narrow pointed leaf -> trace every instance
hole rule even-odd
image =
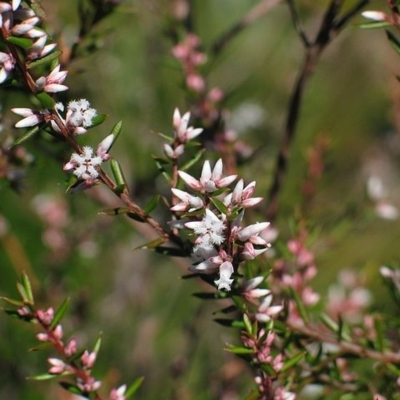
[[[88,129],[90,129],[92,128],[100,125],[107,119],[108,115],[106,114],[99,114],[92,118],[90,126],[88,126]]]
[[[19,37],[10,36],[5,39],[8,41],[8,42],[13,44],[24,49],[28,49],[28,48],[32,47],[32,41],[31,39]]]
[[[228,209],[227,208],[223,203],[223,202],[218,199],[214,197],[213,197],[209,199],[211,200],[211,201],[218,210],[222,213],[226,215],[228,213]]]
[[[98,354],[100,350],[102,342],[102,336],[103,336],[102,332],[100,332],[97,339],[93,349],[93,351],[97,353]]]
[[[129,213],[129,208],[122,207],[118,207],[116,208],[110,209],[106,209],[99,212],[98,214],[101,215],[114,216],[121,215]]]
[[[22,283],[18,282],[17,282],[16,286],[19,293],[21,297],[24,302],[29,303],[28,298],[28,296],[24,287]]]
[[[120,121],[116,124],[115,124],[110,133],[111,135],[112,133],[115,137],[114,143],[118,137],[122,129],[122,121]]]
[[[156,132],[159,136],[166,140],[170,143],[173,141],[173,137],[167,135],[161,132]]]
[[[386,21],[372,21],[370,22],[364,23],[357,25],[358,28],[365,29],[377,29],[389,27],[391,26],[391,23],[390,23]]]
[[[56,50],[51,53],[39,59],[32,61],[28,64],[28,69],[32,69],[49,63],[55,59],[59,59],[58,58],[62,53],[62,51],[58,50]]]
[[[78,177],[75,175],[71,175],[69,178],[69,179],[66,184],[67,185],[66,192],[68,192],[72,189],[74,188],[74,187],[79,181]]]
[[[127,184],[121,167],[119,163],[116,160],[112,159],[111,162],[111,169],[113,173],[117,186],[117,191],[121,193],[122,192],[127,188]]]
[[[243,321],[246,328],[246,331],[250,334],[252,334],[253,329],[252,328],[252,324],[247,314],[244,314],[243,317]]]
[[[156,208],[160,200],[160,195],[157,194],[152,197],[152,198],[147,204],[144,209],[145,213],[148,215]]]
[[[189,252],[183,249],[177,248],[168,247],[164,246],[159,246],[152,249],[158,253],[174,257],[187,257],[191,254]]]
[[[233,346],[231,347],[225,348],[226,351],[236,354],[253,354],[254,352],[254,350],[249,348],[237,346]]]
[[[165,243],[165,239],[161,237],[159,237],[147,243],[136,248],[137,249],[155,249],[161,245],[161,244]]]
[[[186,163],[182,166],[181,165],[180,170],[185,171],[189,169],[190,167],[194,165],[199,161],[203,154],[205,150],[206,149],[201,149]]]
[[[61,381],[63,382],[59,382],[59,385],[71,393],[79,395],[84,397],[85,398],[89,398],[89,396],[83,393],[81,389],[80,389],[75,385],[68,382]]]
[[[1,296],[0,295],[0,300],[2,300],[9,304],[19,307],[21,307],[25,304],[22,301],[18,300],[11,299],[7,297]]]
[[[59,377],[59,375],[57,374],[44,373],[39,375],[28,377],[29,380],[43,381],[46,380],[54,379]]]
[[[12,147],[16,146],[21,144],[32,137],[41,130],[39,126],[35,126],[30,129],[24,134],[20,137],[15,140],[11,146]]]
[[[56,312],[50,326],[52,330],[53,329],[58,325],[58,324],[64,315],[68,307],[69,301],[69,297],[67,297],[60,306]]]
[[[26,291],[26,295],[27,293],[29,303],[33,304],[34,303],[34,299],[31,284],[28,275],[24,272],[23,271],[22,278],[22,283]]]
[[[142,384],[144,380],[144,377],[139,377],[129,386],[125,393],[125,398],[128,399],[134,395],[140,387]]]
[[[35,96],[46,109],[54,109],[56,103],[54,99],[48,94],[44,92],[43,92],[36,94],[36,96]]]
[[[145,222],[145,219],[137,214],[130,211],[127,214],[127,215],[129,218],[137,221],[143,223]]]
[[[304,304],[296,292],[293,288],[289,288],[289,291],[291,296],[294,300],[295,302],[301,317],[302,317],[303,321],[307,323],[310,321],[310,318],[306,308]]]

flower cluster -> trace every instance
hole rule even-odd
[[[242,226],[245,209],[253,206],[262,201],[262,197],[252,197],[255,187],[255,181],[245,187],[241,178],[232,191],[229,187],[237,178],[236,174],[224,176],[223,171],[223,161],[219,159],[212,169],[210,161],[206,160],[203,165],[200,178],[196,179],[183,170],[178,170],[178,175],[187,186],[189,191],[172,188],[173,197],[179,200],[172,205],[171,209],[182,223],[172,222],[173,225],[190,229],[196,237],[193,244],[192,255],[193,264],[190,268],[191,271],[202,274],[219,275],[219,279],[214,281],[218,288],[229,291],[234,281],[232,277],[237,271],[241,261],[252,259],[266,251],[270,245],[259,235],[269,226],[267,222],[252,224],[246,227]],[[177,138],[182,144],[201,133],[201,129],[187,128],[190,114],[186,113],[181,117],[179,111],[175,110],[173,122]],[[176,147],[166,152],[172,154]]]
[[[69,376],[73,378],[76,386],[80,393],[85,395],[96,392],[101,386],[102,382],[96,379],[92,376],[92,372],[97,356],[97,350],[91,351],[85,350],[78,353],[77,340],[72,338],[64,344],[64,337],[63,328],[60,323],[55,323],[55,312],[51,307],[46,310],[40,309],[34,310],[33,305],[26,305],[18,309],[17,313],[20,318],[37,323],[43,331],[37,334],[36,337],[40,342],[49,343],[58,351],[59,357],[52,357],[48,358],[49,367],[48,373],[55,376]],[[109,394],[108,400],[125,400],[126,385],[122,385],[121,387],[112,389]],[[100,398],[97,394],[96,398]]]

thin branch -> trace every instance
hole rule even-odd
[[[306,48],[310,47],[311,44],[308,38],[306,33],[301,25],[300,19],[299,16],[298,11],[295,5],[294,0],[287,0],[287,1],[291,15],[294,26],[299,36],[305,47]]]
[[[325,332],[321,332],[316,326],[308,326],[288,321],[286,321],[287,326],[291,331],[296,332],[309,338],[321,342],[333,344],[339,348],[341,353],[355,355],[359,357],[369,358],[384,363],[400,363],[400,353],[388,351],[381,352],[374,350],[368,349],[358,344],[338,340],[335,336]]]
[[[220,53],[223,48],[239,33],[258,19],[259,19],[265,15],[276,5],[282,1],[280,0],[262,0],[254,7],[237,22],[226,31],[220,35],[220,36],[214,43],[211,48],[210,53],[215,56]]]
[[[298,31],[303,43],[306,44],[305,49],[305,57],[291,95],[280,149],[277,158],[273,180],[268,196],[268,204],[266,212],[266,217],[271,221],[275,220],[278,210],[278,202],[280,193],[284,182],[286,178],[290,155],[291,146],[296,134],[300,110],[307,81],[316,67],[323,51],[340,32],[354,15],[370,1],[368,0],[361,0],[348,12],[343,17],[338,19],[338,14],[342,5],[344,0],[331,0],[329,5],[322,20],[321,25],[311,45],[301,35],[302,31]],[[288,1],[290,6],[291,0]],[[294,21],[296,27],[297,22]]]

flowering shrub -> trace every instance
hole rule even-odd
[[[43,374],[28,368],[31,379],[37,381],[56,379],[65,393],[47,391],[47,398],[59,398],[67,393],[78,398],[122,400],[138,395],[148,399],[142,372],[129,371],[131,382],[119,384],[119,374],[109,365],[102,379],[96,367],[103,341],[114,340],[99,333],[93,345],[67,312],[72,295],[59,302],[60,293],[68,292],[67,278],[79,256],[91,258],[103,247],[109,248],[116,265],[123,239],[113,237],[112,225],[124,218],[145,238],[136,249],[129,248],[129,256],[140,248],[158,253],[184,268],[185,283],[193,277],[202,290],[194,294],[203,301],[214,300],[215,323],[235,332],[223,345],[227,353],[236,356],[242,362],[230,365],[235,380],[245,371],[252,371],[243,389],[238,384],[223,388],[227,376],[220,378],[219,390],[212,392],[184,394],[184,379],[177,383],[171,398],[237,398],[274,400],[313,399],[400,399],[399,323],[394,310],[399,300],[399,269],[395,266],[373,265],[392,293],[393,307],[381,313],[362,275],[350,269],[343,269],[325,293],[318,293],[314,279],[324,273],[318,265],[329,239],[344,230],[338,215],[334,222],[318,221],[312,211],[313,202],[317,202],[318,185],[324,174],[329,140],[320,136],[308,150],[306,171],[295,201],[296,208],[288,217],[282,209],[283,188],[288,180],[294,142],[306,85],[323,52],[351,20],[360,16],[367,0],[344,5],[345,1],[331,0],[324,11],[314,39],[303,29],[295,2],[287,0],[289,14],[304,47],[305,58],[291,95],[275,167],[271,172],[269,190],[266,196],[259,196],[265,187],[260,170],[249,180],[242,163],[257,170],[251,160],[264,150],[264,137],[258,140],[256,149],[251,149],[230,125],[227,108],[229,93],[211,84],[207,71],[234,37],[271,11],[278,1],[261,1],[215,41],[207,53],[201,39],[193,30],[194,9],[189,1],[176,1],[167,6],[170,41],[169,55],[181,72],[181,80],[189,111],[168,104],[172,117],[172,135],[159,133],[154,161],[158,174],[141,187],[134,184],[122,155],[113,148],[125,136],[120,121],[99,138],[93,138],[113,116],[101,113],[94,108],[92,99],[69,96],[73,89],[68,80],[75,71],[74,65],[82,56],[96,53],[102,23],[125,8],[119,1],[93,0],[79,3],[79,35],[68,48],[61,34],[50,34],[43,11],[35,1],[0,1],[0,93],[10,94],[11,107],[5,99],[2,110],[8,117],[2,126],[1,161],[2,179],[12,188],[22,193],[23,171],[36,169],[33,156],[49,165],[56,165],[58,176],[65,173],[65,198],[44,194],[46,180],[56,185],[50,173],[35,181],[33,207],[44,225],[42,240],[50,257],[49,267],[42,284],[34,271],[39,261],[27,261],[23,247],[7,228],[8,203],[3,208],[4,217],[0,222],[0,231],[7,253],[20,277],[17,283],[18,298],[11,297],[9,287],[2,288],[6,314],[34,325],[36,340],[31,349],[46,351],[47,369]],[[366,177],[368,202],[361,221],[397,220],[397,207],[388,198],[375,170]],[[84,227],[84,218],[70,224],[66,196],[72,194],[74,204],[83,204],[85,197],[95,200],[107,222],[89,230]],[[388,0],[389,11],[364,11],[362,16],[374,21],[363,25],[368,28],[399,28],[400,11],[396,2]],[[118,307],[105,295],[98,298],[109,326]],[[99,271],[85,271],[93,289],[103,277],[105,260],[96,257]],[[195,321],[188,325],[191,352],[196,350],[201,322]],[[148,352],[157,343],[145,329],[140,345]],[[168,293],[162,293],[162,302],[167,304],[173,296],[173,282],[169,275]],[[176,362],[173,369],[176,378],[189,368],[185,362]],[[400,40],[388,29],[388,41],[400,53]],[[84,321],[88,315],[76,305],[75,318]],[[136,291],[146,294],[133,271],[121,280],[135,275]],[[14,397],[19,389],[6,387],[4,396]],[[123,359],[106,360],[123,370]],[[129,312],[123,312],[123,321],[136,321]],[[256,116],[240,126],[257,126]],[[37,246],[38,239],[30,234],[30,245]],[[157,399],[164,396],[163,388],[159,385]],[[49,302],[53,297],[60,304],[57,308]],[[249,106],[245,116],[259,109]],[[351,209],[343,219],[351,221]],[[124,353],[130,346],[129,341],[123,344]],[[150,188],[151,196],[141,194]],[[327,236],[324,223],[331,228]],[[125,332],[120,329],[121,343]]]

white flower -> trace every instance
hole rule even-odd
[[[97,115],[97,110],[93,108],[90,108],[90,103],[85,99],[78,100],[74,100],[70,101],[67,107],[67,111],[66,118],[67,124],[71,126],[78,127],[82,126],[86,128],[87,127],[91,126],[93,118]]]
[[[219,290],[224,289],[228,291],[232,290],[230,286],[234,280],[230,278],[234,271],[234,269],[231,262],[227,261],[226,261],[220,265],[219,270],[220,275],[220,279],[214,281],[217,286]]]
[[[173,126],[175,129],[175,136],[179,141],[181,143],[185,143],[190,140],[191,140],[201,134],[203,130],[202,128],[198,128],[194,129],[193,127],[188,127],[188,123],[190,118],[190,114],[191,113],[187,112],[181,117],[179,110],[175,108],[173,116]]]
[[[14,69],[15,64],[15,60],[13,56],[10,54],[0,52],[0,83],[4,82],[10,74]]]
[[[232,182],[236,179],[237,175],[231,175],[223,178],[222,175],[223,168],[223,164],[220,158],[216,163],[213,170],[211,170],[210,162],[208,160],[204,163],[201,175],[200,180],[198,180],[183,171],[177,171],[182,180],[192,189],[196,191],[206,192],[210,193],[220,188],[228,187]]]
[[[260,322],[267,322],[271,320],[271,318],[283,310],[283,305],[271,306],[273,298],[271,294],[268,294],[263,300],[258,308],[255,318]]]
[[[185,226],[190,229],[194,230],[195,234],[200,235],[196,243],[211,243],[217,245],[221,245],[225,239],[223,232],[225,228],[225,222],[217,217],[213,212],[206,208],[204,218],[200,221],[194,221],[186,223]]]
[[[103,161],[102,157],[98,156],[93,157],[93,151],[92,147],[84,146],[82,154],[73,153],[69,162],[64,166],[63,170],[74,170],[73,174],[80,178],[84,180],[96,179],[99,175],[96,167],[100,165]]]
[[[194,196],[191,195],[186,192],[183,191],[175,188],[170,189],[176,197],[182,201],[172,207],[171,208],[172,211],[187,211],[191,212],[201,208],[205,206],[204,205],[203,201],[200,197]]]
[[[15,108],[11,109],[11,111],[18,115],[25,117],[15,124],[16,129],[17,128],[24,128],[34,126],[38,124],[43,121],[45,116],[45,112],[40,111],[36,111],[29,108]]]
[[[41,77],[36,80],[36,86],[38,90],[50,93],[54,93],[62,91],[68,90],[68,87],[62,84],[66,78],[68,71],[60,71],[60,65],[57,65],[51,72],[47,77]]]

